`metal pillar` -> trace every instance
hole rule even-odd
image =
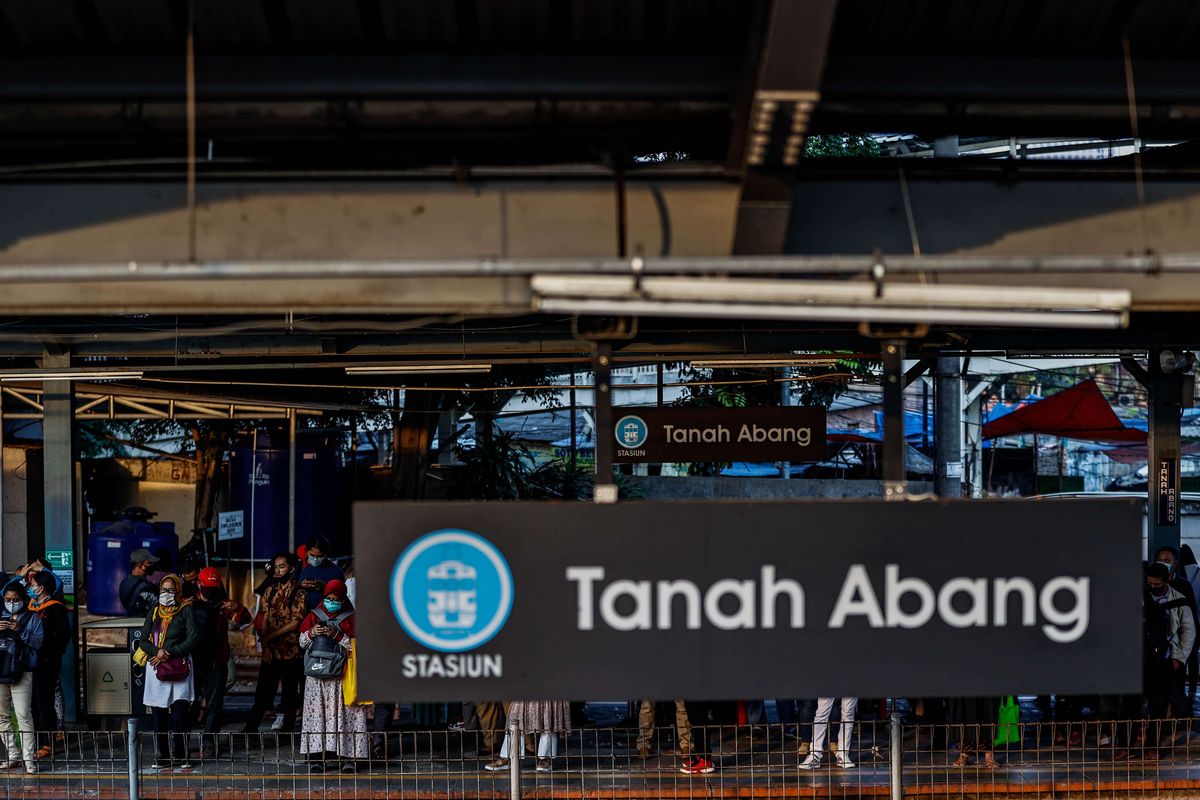
[[[521,794],[521,774],[520,765],[524,744],[519,726],[516,722],[510,722],[508,729],[509,747],[508,751],[509,763],[510,795],[511,800],[520,800]]]
[[[938,357],[935,369],[935,456],[934,460],[935,482],[935,492],[940,497],[961,497],[962,471],[961,445],[962,441],[962,393],[961,360],[956,357]]]
[[[1181,523],[1179,501],[1180,484],[1181,422],[1186,367],[1174,363],[1175,355],[1169,351],[1151,351],[1149,367],[1149,458],[1148,481],[1149,515],[1149,551],[1146,558],[1153,559],[1159,548],[1166,546],[1180,547]]]
[[[611,344],[604,342],[598,342],[595,347],[593,365],[594,380],[596,467],[593,500],[598,503],[610,503],[617,501],[617,488],[613,480],[613,459],[615,446],[611,389]]]
[[[1195,361],[1191,353],[1156,348],[1149,353],[1148,364],[1145,369],[1131,357],[1121,358],[1122,365],[1147,391],[1149,396],[1148,483],[1147,558],[1153,558],[1162,546],[1180,547],[1181,523],[1179,503],[1180,488],[1181,420],[1183,408],[1192,406],[1195,378],[1191,371]]]
[[[77,575],[77,561],[75,551],[75,463],[73,441],[73,384],[69,381],[44,381],[43,386],[44,393],[43,442],[44,476],[43,481],[44,533],[43,555],[55,560],[55,553],[68,553],[71,561],[70,571]],[[71,648],[64,659],[62,679],[64,687],[78,687],[77,664]],[[70,367],[71,357],[69,351],[44,355],[41,367],[63,369]],[[76,720],[77,691],[68,690],[64,692],[66,720]]]
[[[289,548],[294,553],[297,547],[295,534],[296,512],[296,464],[297,442],[297,414],[295,409],[288,409],[289,431],[289,477],[288,494],[289,498],[288,507],[288,530]]]
[[[790,406],[791,402],[791,388],[790,379],[792,376],[790,368],[784,366],[781,370],[780,391],[780,396],[781,406],[786,407]],[[790,480],[791,461],[784,461],[780,463],[780,478],[784,480]]]
[[[888,340],[883,343],[882,355],[884,373],[883,388],[884,423],[883,464],[883,481],[885,498],[891,500],[906,498],[906,469],[905,465],[906,447],[903,424],[904,356],[904,342],[897,340]]]
[[[578,446],[577,435],[577,403],[576,374],[573,368],[570,374],[570,388],[569,392],[570,404],[570,451],[569,464],[572,483],[574,480],[577,467],[577,450]]]
[[[982,414],[983,397],[981,393],[975,397],[968,403],[964,412],[964,424],[968,455],[966,460],[965,481],[969,487],[970,497],[982,497],[983,491],[983,459]]]
[[[902,715],[898,713],[892,713],[890,719],[890,800],[903,800],[903,740]]]
[[[129,800],[139,800],[140,760],[140,747],[138,731],[138,719],[130,716],[127,720],[127,750],[128,792]]]
[[[5,472],[4,463],[4,429],[3,396],[0,392],[0,565],[8,563],[5,559],[5,550],[4,546],[7,533],[4,523],[4,491],[5,485],[4,476]]]

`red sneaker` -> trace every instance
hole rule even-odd
[[[680,768],[680,772],[687,775],[700,774],[707,774],[715,771],[715,766],[711,760],[698,756],[686,763]]]

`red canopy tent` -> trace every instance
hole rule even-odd
[[[1101,442],[1146,442],[1146,431],[1126,427],[1116,415],[1094,380],[1087,381],[1019,409],[985,424],[983,428],[983,438],[989,439],[1022,434],[1038,434]]]

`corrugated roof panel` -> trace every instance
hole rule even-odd
[[[237,51],[270,44],[272,40],[269,24],[261,0],[205,0],[196,4],[194,21],[198,45],[204,51],[218,50],[222,52]]]
[[[389,41],[403,43],[420,42],[427,45],[433,44],[444,45],[454,41],[457,35],[457,27],[454,3],[443,0],[394,0],[380,3],[380,11]]]
[[[85,26],[69,0],[5,0],[0,6],[21,47],[33,48],[47,45],[58,46],[64,44],[84,43],[88,38]]]
[[[98,18],[103,26],[109,40],[114,45],[137,44],[168,45],[181,40],[181,31],[177,26],[166,3],[161,0],[104,0],[93,5]]]
[[[293,37],[299,43],[363,43],[367,38],[358,4],[349,2],[332,2],[328,0],[291,0],[285,5]]]

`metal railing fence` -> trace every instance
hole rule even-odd
[[[637,727],[587,727],[552,734],[526,733],[524,758],[517,758],[521,731],[509,730],[510,760],[498,760],[504,731],[489,739],[478,731],[426,730],[189,734],[173,741],[131,725],[127,731],[69,731],[38,764],[36,774],[26,774],[23,768],[0,771],[0,797],[108,800],[209,800],[299,798],[412,798],[416,800],[487,800],[505,798],[584,800],[655,798],[817,798],[994,797],[1013,795],[1023,798],[1200,797],[1200,754],[1191,720],[1028,722],[1001,728],[994,724],[905,724],[897,714],[888,719],[858,721],[846,726],[832,719],[820,763],[814,763],[814,736],[821,738],[819,724],[699,725],[681,738],[672,725],[659,727],[640,736]],[[846,734],[852,736],[849,749],[838,747]]]

